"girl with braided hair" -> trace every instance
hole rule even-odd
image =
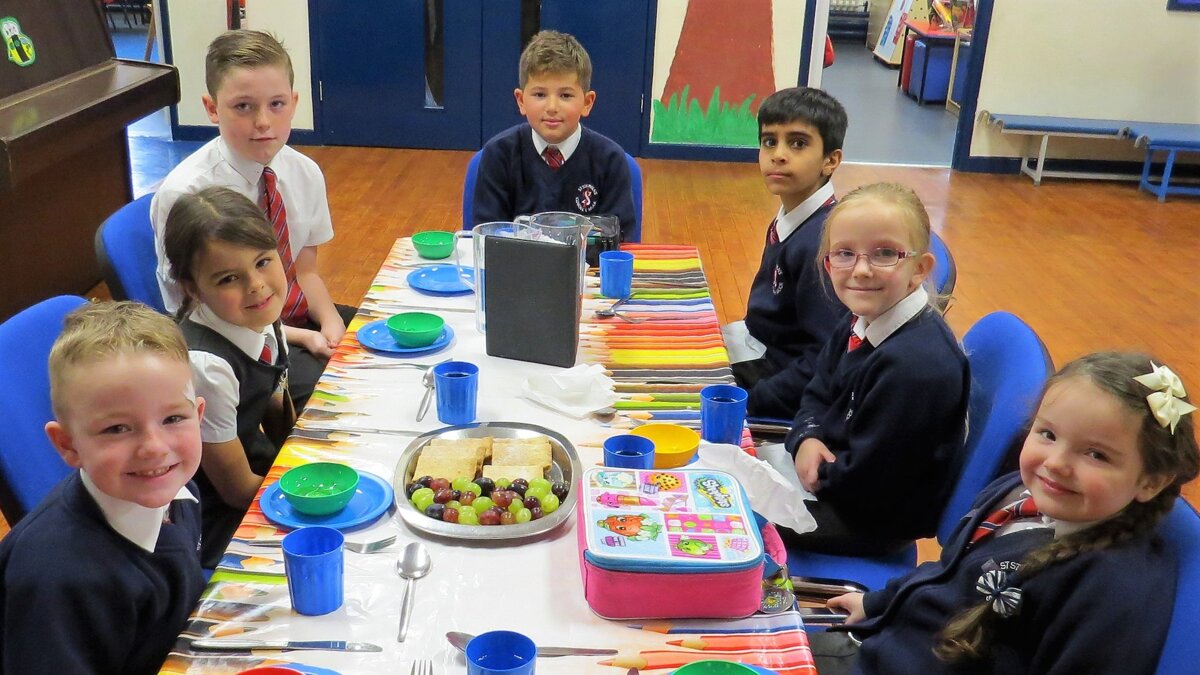
[[[1177,568],[1155,530],[1185,485],[1200,469],[1194,426],[1183,383],[1171,370],[1140,354],[1107,352],[1088,355],[1071,362],[1048,380],[1020,455],[1020,471],[1001,478],[984,490],[951,538],[938,561],[926,563],[877,592],[845,594],[829,601],[829,606],[849,612],[845,632],[812,633],[810,643],[821,675],[841,673],[1153,673],[1171,619]]]

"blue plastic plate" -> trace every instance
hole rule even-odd
[[[396,343],[386,325],[386,319],[380,319],[369,323],[361,327],[357,333],[357,338],[360,344],[369,349],[391,353],[410,355],[432,353],[442,349],[451,343],[454,337],[454,331],[449,325],[445,325],[441,336],[428,346],[412,348],[402,347]]]
[[[291,528],[317,525],[335,528],[341,530],[353,528],[373,521],[385,513],[394,500],[394,489],[382,478],[370,473],[360,472],[360,480],[355,493],[346,508],[337,513],[324,516],[313,516],[300,513],[294,510],[281,491],[277,482],[265,489],[260,501],[260,507],[265,517],[275,524]]]
[[[419,268],[407,275],[407,282],[411,288],[429,294],[436,294],[440,295],[453,294],[457,295],[471,293],[472,289],[468,282],[474,283],[474,272],[473,268],[450,265],[432,265]]]

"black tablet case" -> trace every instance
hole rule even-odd
[[[486,322],[486,353],[493,356],[566,367],[575,365],[578,345],[581,304],[579,292],[579,250],[574,246],[556,242],[489,236],[484,241],[485,272],[482,284]]]

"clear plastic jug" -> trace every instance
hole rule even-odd
[[[485,270],[484,239],[489,236],[521,238],[536,238],[527,224],[501,221],[480,224],[469,230],[456,232],[456,237],[472,238],[472,255],[474,270],[474,283],[465,275],[460,277],[474,290],[476,310],[476,328],[482,333],[486,332],[486,322],[484,297],[485,289]],[[460,259],[459,249],[456,244],[454,251],[454,264],[461,268],[465,264]]]

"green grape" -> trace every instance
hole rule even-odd
[[[459,524],[466,525],[478,525],[478,514],[471,508],[461,508],[459,511]]]
[[[560,505],[560,501],[558,497],[550,493],[540,500],[543,513],[548,515],[558,509]]]
[[[539,484],[535,485],[532,481],[527,491],[526,489],[525,497],[535,497],[540,501],[547,495],[551,494],[551,488],[549,482],[542,479],[534,479],[537,480],[541,480],[545,485]]]
[[[522,523],[529,522],[532,517],[532,513],[530,509],[524,508],[522,507],[521,509],[515,512],[515,517],[516,523]]]
[[[493,480],[495,484],[495,489],[507,489],[511,483],[511,480],[507,478],[497,478]]]
[[[522,501],[519,499],[514,499],[509,505],[507,509],[510,512],[515,514],[524,508]]]
[[[418,511],[424,512],[428,506],[434,503],[434,496],[431,490],[427,493],[420,489],[419,491],[415,492],[412,501],[413,505],[417,508]]]
[[[473,492],[477,496],[482,495],[482,487],[476,483],[472,481],[468,481],[463,487],[459,488],[460,492],[468,491]]]
[[[552,482],[544,478],[533,478],[528,481],[529,488],[535,488],[539,486],[544,486],[548,492],[552,486]],[[528,496],[528,489],[525,495]]]
[[[494,506],[494,503],[490,497],[477,497],[471,505],[471,507],[477,514],[481,514]]]
[[[462,491],[469,488],[465,487],[472,483],[471,479],[464,477],[459,477],[454,479],[451,483],[451,488],[454,490]]]
[[[445,504],[445,507],[448,508],[461,509],[462,505],[458,500],[451,500]]]

